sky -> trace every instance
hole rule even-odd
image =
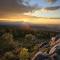
[[[0,0],[0,20],[12,20],[13,19],[14,21],[16,21],[16,18],[19,21],[19,20],[22,20],[25,21],[26,20],[26,21],[29,20],[31,22],[30,19],[32,19],[33,21],[36,21],[36,19],[35,18],[37,18],[38,20],[40,20],[40,21],[43,20],[44,22],[46,21],[46,17],[48,21],[50,20],[52,21],[55,20],[59,22],[60,19],[60,0]],[[41,19],[41,18],[43,18]],[[34,18],[34,19],[33,19]],[[45,19],[44,18],[45,18]],[[27,19],[27,20],[26,19]],[[45,21],[44,21],[45,20]],[[58,24],[58,23],[57,23]],[[60,23],[59,24],[60,24]]]
[[[31,14],[33,16],[43,17],[47,17],[60,18],[60,12],[59,14],[60,10],[60,0],[31,0],[29,4],[29,5],[33,6],[32,5],[34,6],[34,4],[37,8],[37,10],[32,10],[32,12],[24,13],[27,15]],[[26,4],[25,3],[25,5],[26,5]]]

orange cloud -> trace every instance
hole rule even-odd
[[[24,23],[28,22],[26,23],[37,24],[60,24],[60,19],[54,19],[44,18],[36,17],[28,16],[22,15],[24,16],[10,16],[2,18],[0,18],[0,21],[9,22],[26,22]]]

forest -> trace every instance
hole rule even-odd
[[[42,50],[46,51],[47,53],[49,50],[49,42],[51,38],[52,37],[59,33],[60,33],[60,32],[47,31],[37,30],[32,30],[34,29],[30,30],[22,29],[20,27],[16,27],[12,26],[14,27],[8,26],[0,26],[0,60],[30,60],[39,49]]]

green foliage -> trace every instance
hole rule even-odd
[[[11,52],[7,52],[5,53],[3,58],[6,60],[8,60],[14,57],[14,54],[10,51]]]
[[[15,28],[6,27],[5,29],[5,27],[3,28],[0,27],[3,31],[4,30],[8,28],[13,30],[13,32],[10,32],[6,33],[8,32],[3,32],[2,36],[1,34],[0,37],[0,50],[4,51],[3,56],[4,54],[3,58],[4,56],[4,60],[8,60],[12,58],[15,58],[16,60],[16,57],[19,57],[20,60],[30,60],[28,59],[32,57],[31,56],[35,53],[37,52],[35,51],[38,51],[39,46],[41,42],[45,42],[44,41],[49,42],[49,40],[50,38],[56,34],[57,33],[45,31],[35,31],[37,32],[33,31],[32,30],[32,34],[31,31],[26,31]],[[48,49],[43,49],[44,51],[48,51]],[[2,33],[1,30],[0,32]],[[34,35],[33,36],[33,34],[34,34]],[[21,47],[22,47],[22,48],[21,49]],[[47,40],[48,40],[48,41],[47,41]]]
[[[28,60],[29,58],[29,54],[28,49],[24,48],[21,48],[21,50],[19,54],[20,60]]]
[[[0,49],[7,50],[7,51],[11,49],[14,49],[18,46],[17,42],[14,41],[13,36],[13,35],[9,33],[5,33],[1,36],[0,41]]]

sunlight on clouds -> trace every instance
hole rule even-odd
[[[28,16],[25,17],[25,16],[23,16],[18,18],[18,16],[15,16],[15,19],[10,17],[10,18],[2,18],[2,19],[0,19],[0,21],[4,21],[4,22],[23,22],[26,23],[26,22],[31,24],[60,24],[60,19],[38,18],[38,17],[31,17],[31,16],[30,17]],[[18,18],[18,19],[17,18]]]
[[[40,10],[34,10],[30,12],[24,13],[24,15],[34,16],[41,17],[40,14],[43,12],[48,12],[43,9],[38,9]]]
[[[41,18],[37,19],[37,18],[33,20],[28,21],[30,20],[26,21],[34,24],[59,24],[60,24],[60,20],[50,19],[45,19]],[[55,23],[53,23],[53,22],[54,22]]]
[[[21,15],[19,14],[13,15],[11,14],[7,16],[0,17],[0,21],[9,22],[24,22],[27,23],[25,22],[32,24],[60,24],[60,19],[51,19],[50,17],[46,18],[39,16],[45,12],[46,13],[48,12],[43,9],[38,9],[40,10],[33,10],[35,11],[25,13]],[[47,14],[46,14],[47,16],[49,15]],[[57,12],[56,13],[57,15]]]
[[[54,11],[48,10],[44,8],[41,9],[33,10],[29,12],[23,13],[25,15],[31,16],[42,17],[47,17],[48,18],[52,16],[49,14],[53,13],[52,14],[56,12],[56,10]]]

